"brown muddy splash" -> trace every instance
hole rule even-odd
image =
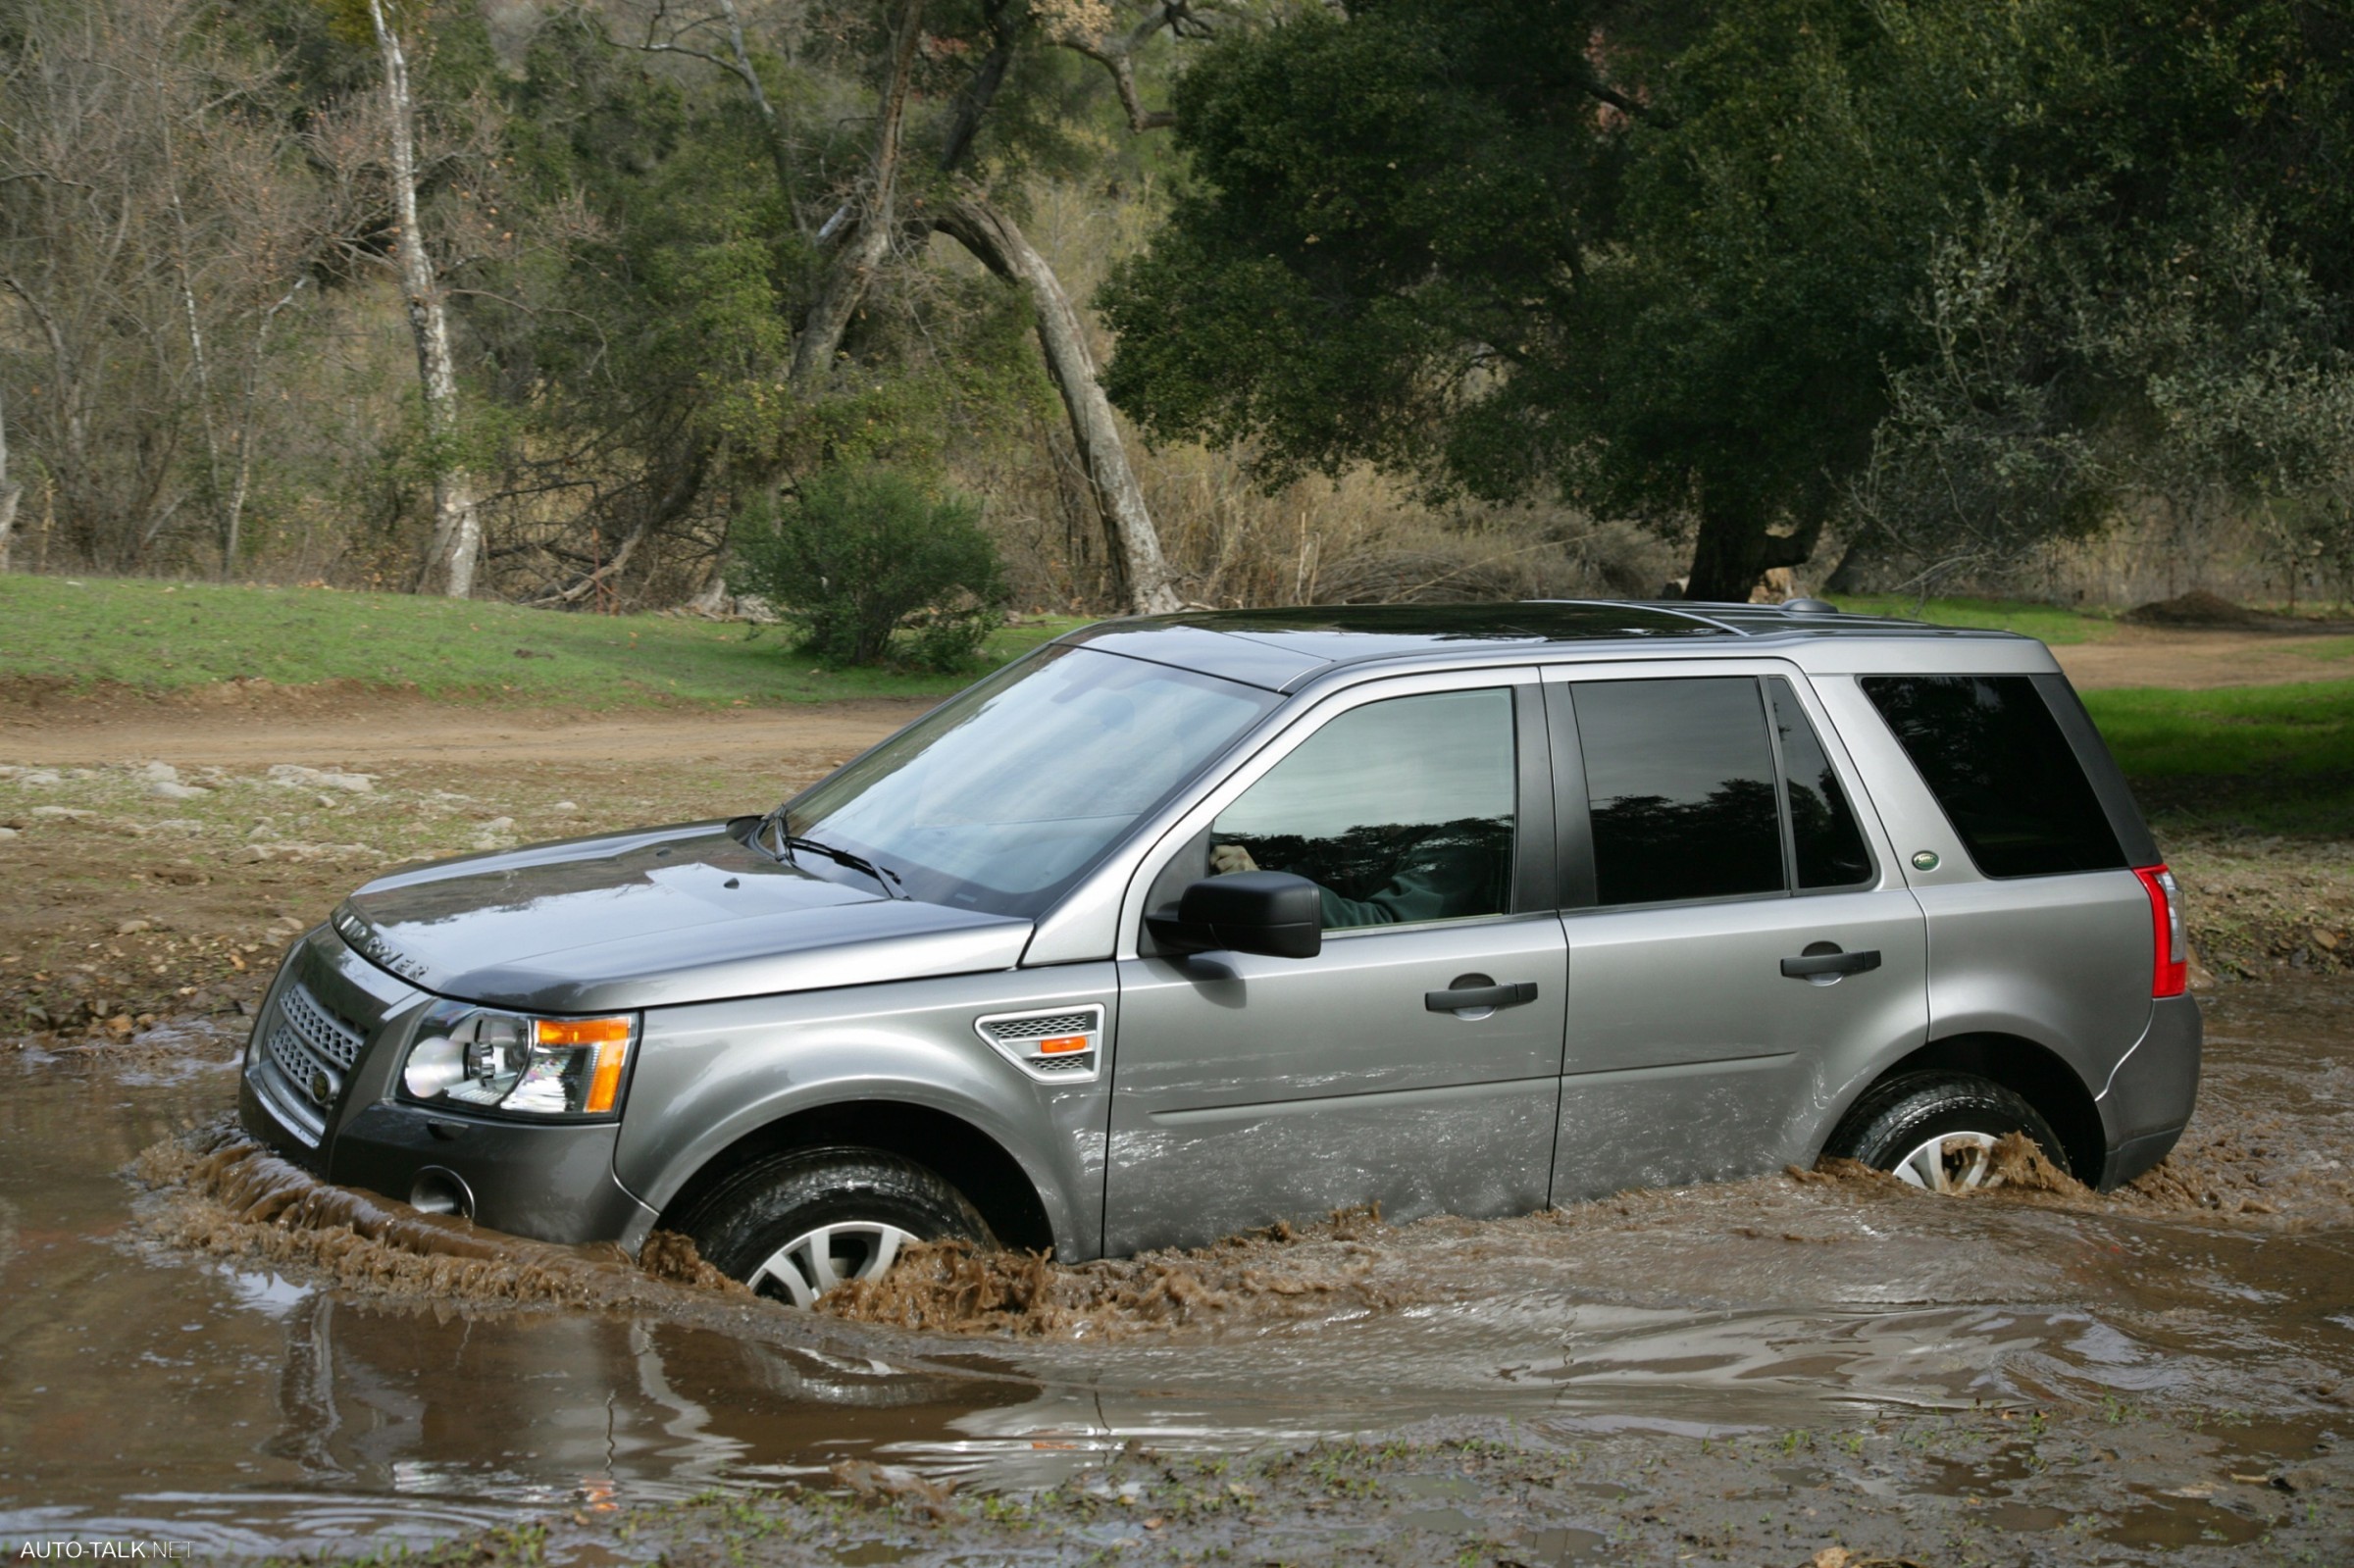
[[[485,1231],[460,1218],[425,1213],[396,1200],[326,1184],[234,1131],[214,1127],[157,1143],[136,1156],[128,1173],[158,1197],[139,1217],[144,1235],[170,1247],[315,1272],[341,1289],[476,1306],[544,1305],[640,1307],[675,1304],[679,1287],[749,1297],[747,1291],[701,1260],[685,1238],[663,1236],[648,1243],[642,1268],[613,1244],[566,1247]]]
[[[2293,1131],[2239,1125],[2202,1134],[2196,1127],[2161,1164],[2113,1191],[2101,1194],[2055,1164],[2024,1134],[2009,1134],[1993,1148],[1993,1173],[1985,1185],[1950,1195],[1976,1200],[2010,1200],[2080,1212],[2184,1216],[2277,1218],[2290,1222],[2341,1220],[2354,1203],[2354,1182],[2341,1169],[2302,1167],[2282,1158],[2296,1151]],[[1924,1199],[1934,1195],[1910,1187],[1891,1174],[1851,1159],[1830,1157],[1811,1169],[1789,1166],[1784,1174],[1802,1186],[1843,1186],[1910,1192]]]
[[[1260,1325],[1283,1320],[1327,1319],[1397,1305],[1394,1294],[1369,1277],[1378,1255],[1364,1241],[1384,1231],[1376,1205],[1335,1211],[1326,1222],[1301,1229],[1282,1224],[1204,1246],[1059,1267],[1038,1253],[980,1250],[960,1241],[909,1246],[890,1272],[879,1279],[854,1282],[825,1296],[820,1310],[852,1321],[932,1332],[1116,1340],[1137,1331],[1214,1324],[1230,1317]]]

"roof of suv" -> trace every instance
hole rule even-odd
[[[1379,661],[1457,660],[1469,653],[1525,658],[1567,649],[1655,653],[1699,645],[1722,652],[1763,638],[1782,641],[1868,636],[2020,639],[2013,633],[1939,627],[1912,621],[1846,614],[1815,600],[1797,600],[1786,606],[1671,601],[1561,600],[1481,604],[1347,605],[1195,612],[1103,622],[1059,639],[1209,674],[1273,690],[1288,690],[1334,667]]]

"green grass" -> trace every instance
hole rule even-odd
[[[2164,819],[2189,827],[2244,827],[2277,833],[2354,837],[2354,680],[2186,691],[2144,687],[2087,691],[2082,698],[2145,806]]]
[[[702,706],[820,701],[852,697],[939,697],[961,687],[976,676],[881,669],[828,670],[792,647],[788,632],[658,615],[602,616],[396,594],[13,575],[0,578],[0,680],[62,682],[77,689],[108,682],[157,691],[260,678],[293,686],[338,680],[418,690],[438,697],[592,709],[685,703]],[[999,631],[986,648],[986,666],[995,666],[1082,622],[1048,617]]]
[[[2032,602],[1969,598],[1932,598],[1916,610],[1916,601],[1909,595],[1835,595],[1832,600],[1842,611],[1922,621],[1938,625],[1978,628],[2018,632],[2037,638],[2049,644],[2067,644],[2100,640],[2114,633],[2117,624],[2110,616]]]

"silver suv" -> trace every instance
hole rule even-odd
[[[370,883],[291,949],[258,1017],[241,1083],[244,1126],[319,1175],[537,1239],[638,1244],[657,1227],[685,1232],[723,1269],[793,1303],[886,1267],[909,1238],[963,1238],[1085,1258],[1179,1243],[1375,1200],[1387,1216],[1498,1215],[1637,1188],[1729,1178],[1843,1154],[1939,1190],[1983,1181],[1999,1138],[2022,1132],[2078,1178],[2106,1189],[2160,1160],[2191,1114],[2201,1042],[2175,888],[2119,772],[2050,653],[2031,638],[1849,616],[1805,600],[1778,608],[1601,602],[1245,611],[1111,622],[1072,633],[977,684],[766,815],[628,833],[435,864]]]

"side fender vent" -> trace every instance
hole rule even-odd
[[[976,1032],[997,1050],[1034,1079],[1060,1084],[1094,1081],[1100,1072],[1105,1011],[1100,1003],[1079,1007],[1038,1012],[987,1015],[975,1021]]]

